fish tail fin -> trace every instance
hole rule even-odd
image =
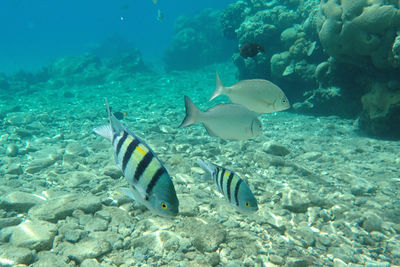
[[[216,87],[211,96],[209,100],[210,101],[217,97],[218,96],[222,94],[223,94],[223,92],[225,88],[225,86],[223,85],[217,72],[216,73]]]
[[[110,124],[108,125],[104,125],[94,128],[93,131],[97,134],[111,141],[112,141],[112,139],[114,132],[111,121],[111,113],[110,108],[108,103],[107,98],[105,98],[105,102],[109,120]]]
[[[104,125],[97,127],[93,129],[94,132],[99,135],[111,141],[112,141],[113,133],[113,131],[110,125]]]
[[[213,165],[212,165],[207,161],[203,160],[199,158],[197,158],[197,163],[207,174],[206,173],[205,177],[212,177],[213,173],[214,175],[215,169]]]
[[[97,134],[111,141],[113,140],[113,137],[116,132],[118,133],[124,130],[124,126],[119,121],[111,112],[111,109],[108,103],[108,101],[106,97],[105,99],[105,103],[108,115],[109,123],[108,125],[104,125],[94,128],[93,131]]]
[[[185,103],[186,115],[182,122],[179,126],[179,128],[188,126],[197,122],[197,118],[198,116],[201,112],[195,105],[189,97],[185,95],[184,97]]]

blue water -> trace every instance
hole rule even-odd
[[[174,0],[161,0],[155,5],[152,0],[118,0],[114,1],[106,0],[93,1],[63,0],[59,1],[43,0],[36,1],[24,0],[6,0],[1,2],[0,13],[0,72],[12,73],[20,69],[29,71],[36,70],[61,56],[70,55],[79,55],[92,49],[109,37],[117,35],[132,43],[134,47],[138,48],[148,61],[158,61],[171,40],[174,30],[174,23],[177,17],[182,15],[190,16],[205,8],[222,9],[234,1],[222,0],[217,1],[209,0],[196,1]],[[164,18],[162,22],[157,20],[157,9],[162,11]]]

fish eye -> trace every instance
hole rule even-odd
[[[245,202],[245,206],[248,207],[250,207],[250,203],[249,202]]]
[[[285,103],[287,102],[286,99],[283,99],[282,102]]]
[[[168,209],[167,208],[167,204],[163,202],[161,204],[161,208],[164,210]]]

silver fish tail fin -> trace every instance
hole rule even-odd
[[[178,128],[184,127],[193,124],[198,121],[197,120],[198,116],[201,112],[195,105],[189,97],[185,95],[184,97],[185,101],[186,116],[185,117],[181,124],[180,124]]]
[[[111,141],[112,141],[113,135],[113,131],[111,126],[109,125],[103,125],[98,127],[97,127],[93,129],[94,132],[99,135]]]
[[[197,158],[197,163],[206,173],[205,177],[212,177],[216,171],[215,168],[210,162],[202,160],[203,159]]]
[[[110,108],[108,104],[107,98],[105,98],[106,109],[107,109],[109,119],[110,123],[109,125],[104,125],[94,128],[93,131],[97,134],[111,141],[112,141],[113,136],[114,132],[111,123],[111,113]]]
[[[114,133],[116,132],[118,133],[124,130],[124,126],[119,122],[111,112],[108,102],[107,98],[105,98],[105,103],[108,115],[109,121],[110,124],[106,125],[104,125],[94,128],[93,131],[97,134],[111,141],[113,140]]]
[[[222,83],[218,74],[217,72],[216,74],[216,87],[209,100],[210,101],[220,95],[224,93],[225,86]]]

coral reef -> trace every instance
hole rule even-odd
[[[278,82],[288,83],[288,87],[294,81],[298,82],[301,78],[304,82],[304,87],[311,86],[310,82],[314,84],[313,77],[314,70],[318,62],[314,62],[316,55],[321,55],[321,49],[317,42],[316,28],[317,24],[313,19],[308,19],[310,13],[316,13],[318,9],[318,1],[272,1],[268,2],[264,1],[238,1],[227,8],[224,12],[222,18],[223,31],[227,38],[235,38],[241,44],[248,42],[252,42],[257,43],[265,47],[265,53],[260,53],[256,56],[252,58],[243,58],[238,54],[233,54],[233,62],[237,66],[239,79],[258,78],[262,78],[273,79]],[[295,95],[299,92],[293,92]],[[315,34],[307,34],[311,32]]]
[[[341,1],[331,0],[323,0],[321,3],[322,22],[319,28],[319,37],[321,42],[327,53],[340,61],[354,64],[360,66],[367,64],[371,64],[375,67],[381,69],[386,69],[395,67],[393,63],[394,56],[391,52],[396,33],[400,28],[400,17],[399,4],[392,1],[345,0]]]
[[[227,38],[236,39],[241,45],[245,42],[255,42],[265,47],[265,53],[260,53],[252,58],[244,58],[235,53],[231,58],[238,69],[238,79],[261,78],[272,80],[282,88],[294,104],[293,106],[296,111],[320,115],[338,115],[349,118],[360,116],[359,127],[371,134],[384,136],[390,126],[397,122],[396,117],[400,117],[396,102],[387,102],[388,92],[385,86],[377,86],[376,84],[387,84],[400,80],[398,73],[400,66],[400,2],[391,0],[343,0],[269,1],[254,0],[250,1],[238,1],[227,8],[222,17],[223,32]],[[392,86],[390,90],[393,101],[400,89]],[[385,112],[376,114],[376,107],[384,107]],[[394,134],[400,139],[400,134],[394,129]]]
[[[383,83],[376,82],[371,85],[371,89],[367,94],[363,95],[361,99],[363,107],[363,111],[359,120],[360,127],[368,133],[377,136],[398,139],[400,135],[400,81],[391,81],[393,82]]]
[[[90,54],[86,54],[82,56],[71,56],[63,57],[57,60],[47,67],[46,72],[51,76],[53,81],[55,81],[70,84],[82,83],[89,84],[97,83],[103,81],[105,71],[101,69],[105,66],[103,66],[99,58]]]
[[[167,70],[176,70],[191,69],[222,61],[227,60],[232,53],[234,48],[234,43],[231,41],[224,38],[222,33],[221,24],[219,20],[222,12],[210,9],[205,9],[197,15],[193,17],[180,16],[175,23],[175,34],[171,43],[165,52],[164,57]]]

